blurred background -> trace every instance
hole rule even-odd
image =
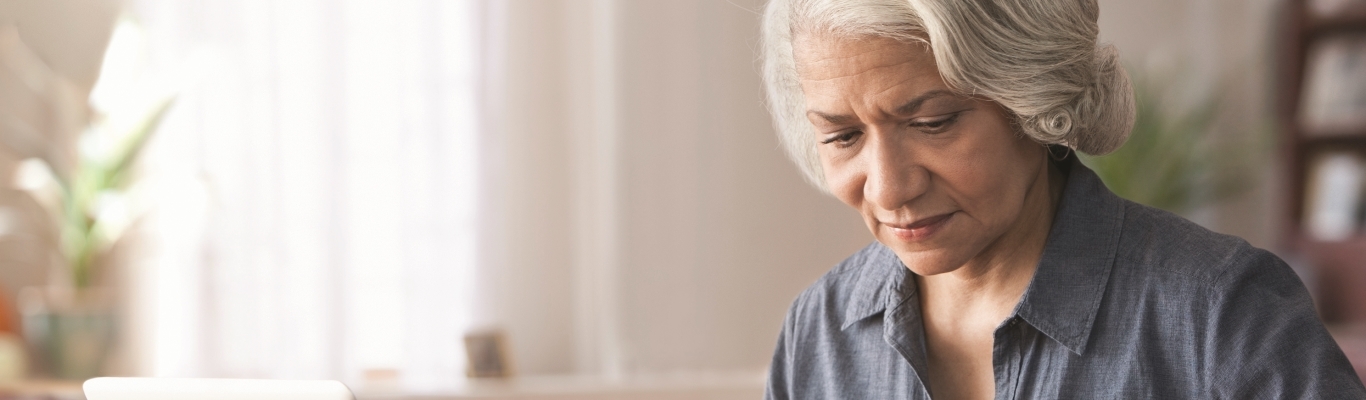
[[[759,0],[298,0],[0,0],[0,333],[0,393],[71,392],[71,381],[94,375],[339,379],[369,398],[424,393],[446,396],[749,398],[758,396],[782,318],[793,297],[833,265],[872,240],[855,212],[806,185],[781,151],[764,108],[757,59]],[[1348,352],[1362,357],[1362,330],[1352,323],[1366,319],[1366,237],[1361,232],[1366,145],[1366,54],[1363,0],[1101,0],[1101,40],[1117,46],[1140,92],[1140,120],[1129,146],[1111,156],[1086,159],[1117,192],[1277,252],[1301,273]],[[466,378],[470,371],[492,365],[491,378]]]

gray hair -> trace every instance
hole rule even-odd
[[[1095,0],[770,0],[764,12],[762,27],[762,66],[770,112],[784,148],[812,185],[828,191],[817,151],[814,129],[806,117],[806,106],[794,57],[793,38],[803,34],[843,37],[885,37],[928,44],[944,82],[960,93],[988,98],[1008,109],[1021,132],[1041,144],[1059,144],[1087,154],[1101,155],[1119,148],[1130,134],[1136,113],[1132,86],[1113,46],[1097,44],[1099,8]]]

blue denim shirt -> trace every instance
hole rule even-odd
[[[994,332],[993,358],[996,399],[1284,399],[1366,399],[1366,390],[1316,314],[1308,292],[1293,271],[1278,258],[1235,237],[1214,233],[1174,215],[1124,200],[1109,192],[1095,174],[1073,158],[1062,163],[1069,177],[1037,270],[1015,310]],[[798,297],[788,313],[772,362],[766,397],[770,399],[928,399],[928,367],[917,287],[912,274],[889,249],[875,242],[839,264]]]

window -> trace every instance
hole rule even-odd
[[[134,0],[129,10],[145,32],[148,78],[188,75],[144,162],[149,175],[166,178],[162,207],[144,223],[150,238],[132,290],[133,321],[142,331],[130,354],[148,354],[136,363],[149,375],[359,380],[395,374],[408,388],[436,388],[453,384],[464,373],[461,337],[468,324],[474,267],[480,34],[478,1],[402,0],[350,0],[342,1]]]

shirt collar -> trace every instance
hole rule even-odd
[[[857,269],[857,273],[849,302],[846,307],[841,324],[841,330],[846,329],[856,322],[883,312],[887,308],[895,304],[887,304],[914,292],[916,287],[911,279],[909,270],[890,249],[875,241],[864,251],[858,253],[867,255],[861,261],[862,267]]]
[[[1038,267],[1014,314],[1078,355],[1084,352],[1114,261],[1124,214],[1124,201],[1110,192],[1093,172],[1072,156],[1060,163],[1069,176]],[[917,291],[908,270],[889,248],[875,242],[864,253],[864,260],[853,260],[861,265],[840,325],[844,330],[856,322],[881,313]]]
[[[1084,351],[1115,260],[1125,211],[1124,200],[1110,192],[1095,173],[1072,156],[1062,164],[1068,171],[1068,180],[1054,219],[1038,268],[1014,313],[1042,332],[1080,356]]]

